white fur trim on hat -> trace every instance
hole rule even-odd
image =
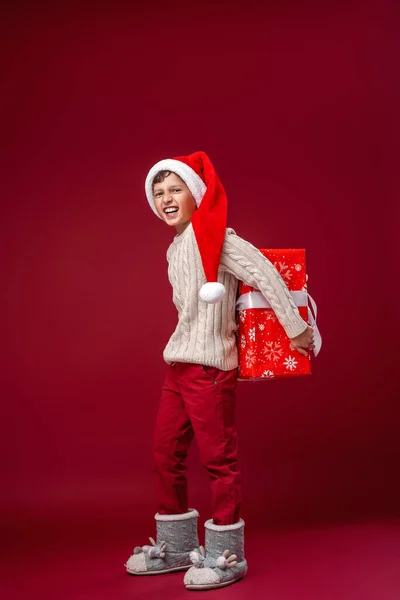
[[[196,172],[190,167],[181,161],[173,159],[164,159],[155,164],[150,170],[146,178],[145,185],[145,190],[148,201],[152,209],[157,216],[162,219],[156,210],[153,192],[153,180],[157,173],[164,170],[170,171],[176,173],[185,183],[187,185],[195,200],[197,206],[198,208],[207,188],[205,184]]]
[[[212,519],[205,521],[205,528],[215,531],[226,531],[239,529],[244,526],[245,522],[241,518],[237,523],[228,525],[216,525],[214,524]]]
[[[180,514],[173,514],[167,515],[156,513],[155,518],[158,521],[176,521],[185,520],[193,518],[200,516],[199,515],[198,511],[194,509],[188,509],[190,510],[186,513]]]

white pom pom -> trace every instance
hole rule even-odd
[[[200,555],[197,551],[192,551],[191,553],[190,551],[189,557],[191,561],[195,566],[199,566],[202,561],[201,560],[202,557]]]
[[[216,561],[218,567],[222,569],[225,569],[226,565],[226,560],[224,556],[219,556]]]
[[[217,282],[208,282],[201,287],[199,295],[201,299],[206,303],[215,304],[222,300],[226,293],[226,288],[221,283]]]

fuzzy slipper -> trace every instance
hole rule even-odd
[[[149,537],[151,545],[138,546],[134,548],[133,553],[125,564],[127,572],[132,575],[143,575],[160,574],[189,569],[192,564],[190,554],[198,544],[197,526],[198,512],[191,508],[187,513],[175,515],[161,515],[157,513],[155,517],[157,530],[157,541]]]
[[[219,526],[214,524],[211,519],[205,522],[206,538],[206,550],[202,547],[192,552],[190,556],[193,566],[185,573],[184,584],[188,590],[202,590],[215,589],[229,585],[243,578],[247,571],[247,562],[244,556],[244,522],[241,518],[237,524]]]

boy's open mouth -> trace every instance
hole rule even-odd
[[[179,208],[177,207],[169,207],[165,209],[164,210],[164,214],[168,217],[175,215],[178,212]]]

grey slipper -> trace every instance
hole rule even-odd
[[[206,536],[206,550],[202,547],[192,552],[190,556],[193,566],[185,573],[184,584],[188,590],[203,590],[214,589],[227,586],[243,578],[247,571],[247,562],[244,556],[244,522],[241,518],[237,524],[217,526],[210,520],[205,522]]]
[[[198,540],[197,527],[198,512],[192,508],[187,513],[172,515],[161,515],[157,513],[155,517],[157,530],[157,539],[149,538],[152,545],[139,546],[135,547],[132,554],[125,565],[127,572],[133,575],[143,575],[160,574],[189,569],[192,564],[190,558],[190,553],[199,544]]]

